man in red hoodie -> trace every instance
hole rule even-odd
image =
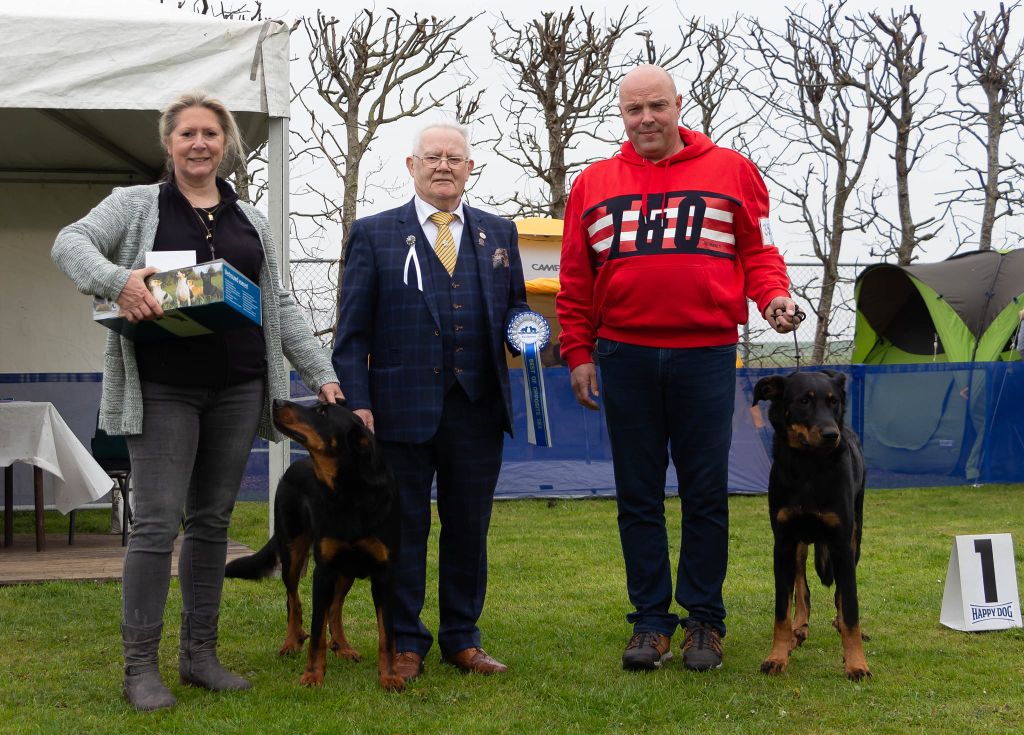
[[[671,656],[671,638],[678,624],[684,625],[683,659],[687,669],[706,670],[721,667],[725,612],[722,592],[728,553],[728,460],[735,393],[736,326],[746,321],[749,297],[778,333],[791,332],[798,324],[784,263],[772,239],[767,189],[755,165],[736,152],[718,147],[703,134],[678,126],[682,101],[668,72],[646,64],[625,75],[620,88],[620,110],[628,139],[614,157],[590,165],[574,180],[565,215],[557,311],[562,329],[561,354],[571,368],[571,384],[579,403],[597,411],[599,390],[595,360],[601,365],[605,413],[613,457],[620,537],[625,561],[633,634],[622,657],[624,669],[655,669]],[[682,536],[674,598],[689,614],[683,619],[670,612],[672,585],[664,510],[665,485],[669,451],[677,473],[682,509]]]

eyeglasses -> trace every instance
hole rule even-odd
[[[468,161],[468,157],[456,156],[441,157],[436,155],[420,156],[413,154],[413,157],[418,159],[424,163],[428,168],[437,169],[444,160],[451,169],[457,169],[464,165]]]

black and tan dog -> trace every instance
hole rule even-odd
[[[805,572],[809,545],[814,544],[814,565],[824,586],[836,585],[835,601],[837,614],[833,624],[841,634],[847,678],[856,681],[870,675],[862,644],[857,593],[856,568],[860,556],[865,478],[863,455],[857,436],[844,421],[846,375],[828,370],[762,378],[755,386],[753,403],[770,399],[769,418],[774,430],[773,461],[769,484],[769,514],[774,537],[775,621],[772,650],[761,666],[762,673],[775,674],[785,671],[791,652],[807,639],[810,610],[810,595]],[[791,619],[791,604],[796,608]]]
[[[326,622],[330,624],[331,639],[329,647],[340,657],[358,661],[360,656],[346,641],[342,621],[342,605],[356,578],[370,578],[378,630],[378,670],[381,687],[390,690],[404,689],[404,680],[394,669],[395,648],[392,615],[393,571],[399,540],[396,482],[382,460],[373,436],[360,419],[345,406],[320,403],[307,406],[275,399],[273,413],[275,426],[307,449],[311,457],[294,462],[283,475],[275,496],[274,536],[255,554],[228,563],[225,576],[255,580],[270,575],[280,560],[287,597],[287,634],[280,654],[299,652],[307,636],[303,629],[298,587],[311,549],[314,559],[311,639],[307,666],[300,680],[306,686],[322,685],[326,664]]]

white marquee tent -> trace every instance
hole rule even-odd
[[[286,267],[287,263],[287,145],[289,108],[288,27],[279,21],[247,22],[208,18],[169,7],[116,0],[48,0],[45,7],[8,3],[0,5],[0,219],[0,397],[52,401],[78,436],[86,441],[92,433],[99,392],[94,375],[102,370],[105,329],[91,323],[90,304],[53,265],[49,254],[57,230],[85,214],[115,186],[156,181],[163,171],[163,152],[157,138],[158,111],[183,90],[204,89],[219,97],[236,113],[246,145],[251,148],[268,141],[269,177],[268,215]],[[271,476],[285,455],[272,453]]]

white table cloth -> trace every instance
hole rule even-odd
[[[51,403],[43,402],[12,401],[0,403],[0,466],[8,466],[15,462],[22,462],[36,466],[53,475],[54,499],[56,508],[63,514],[103,496],[113,487],[114,482],[77,438]]]

